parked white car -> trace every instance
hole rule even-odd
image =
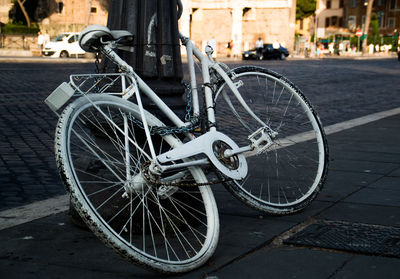
[[[85,52],[79,45],[78,39],[79,37],[79,33],[64,33],[59,35],[50,42],[45,45],[42,52],[44,56],[58,57],[65,58],[73,56],[84,56]]]

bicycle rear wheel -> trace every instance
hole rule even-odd
[[[272,145],[264,152],[258,155],[254,152],[245,153],[249,168],[248,176],[240,181],[232,181],[223,183],[231,193],[250,207],[271,214],[287,214],[295,212],[304,208],[315,198],[321,189],[327,173],[328,155],[327,141],[318,116],[308,101],[299,89],[284,77],[276,73],[263,68],[255,67],[240,67],[232,70],[234,74],[232,79],[245,102],[250,109],[265,125],[252,116],[238,100],[224,81],[220,81],[217,87],[215,98],[218,130],[228,135],[240,146],[246,146],[251,143],[248,137],[264,125],[268,131],[277,132],[276,136],[269,133],[272,138]]]
[[[145,165],[150,159],[149,143],[141,126],[139,109],[135,104],[114,96],[97,94],[83,96],[75,101],[64,110],[57,126],[55,148],[58,167],[62,178],[69,190],[75,208],[94,233],[106,244],[110,246],[125,258],[143,266],[163,273],[185,272],[200,266],[212,255],[218,242],[219,224],[217,209],[213,195],[209,187],[205,186],[186,188],[164,188],[146,183],[141,174]],[[161,153],[182,143],[174,135],[165,136],[153,135],[152,139],[156,153]],[[206,177],[198,167],[188,171],[168,174],[162,179],[190,179],[199,182],[207,182]],[[150,127],[164,125],[155,117],[147,112],[146,118]]]

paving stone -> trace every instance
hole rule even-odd
[[[386,153],[381,151],[370,151],[366,152],[366,150],[362,151],[358,151],[361,149],[358,145],[355,151],[355,146],[346,146],[346,143],[339,147],[335,142],[331,141],[329,136],[328,138],[330,145],[330,159],[334,160],[339,159],[345,160],[357,158],[359,160],[376,162],[391,163],[399,163],[399,154],[394,152],[390,152]]]
[[[360,278],[369,279],[383,278],[388,279],[397,279],[399,276],[400,267],[399,269],[400,260],[399,259],[379,257],[369,257],[361,255],[356,255],[349,261],[335,274],[334,278],[341,279],[356,279]]]
[[[330,163],[330,169],[336,170],[347,171],[354,171],[363,173],[382,174],[388,174],[400,167],[400,164],[378,162],[357,160],[345,160],[337,159]]]
[[[399,206],[380,206],[367,204],[344,202],[339,202],[328,209],[321,213],[318,217],[323,219],[343,221],[359,223],[372,224],[387,226],[400,227],[400,213]]]
[[[0,143],[0,158],[9,168],[9,175],[17,177],[29,170],[37,176],[32,179],[31,183],[37,185],[50,183],[56,185],[61,193],[63,189],[55,167],[53,151],[54,128],[57,120],[55,115],[46,106],[43,102],[47,95],[72,73],[89,72],[94,72],[94,64],[77,63],[48,64],[38,63],[1,63],[0,68],[0,77],[4,82],[0,86],[0,137],[4,138]],[[397,78],[400,71],[396,69],[397,61],[386,60],[358,61],[356,66],[353,61],[323,60],[325,61],[286,61],[282,63],[275,61],[263,61],[259,64],[285,75],[299,86],[317,109],[324,124],[328,125],[372,113],[400,106],[400,102],[396,102],[396,92],[383,85]],[[42,180],[43,174],[35,171],[39,169],[48,169],[54,176]],[[231,66],[241,66],[255,63],[254,61],[242,62],[227,63]],[[352,139],[353,135],[350,131],[347,138]],[[384,162],[395,163],[390,158]],[[348,163],[345,167],[355,167]],[[8,207],[4,203],[0,208]],[[316,73],[321,78],[315,79]],[[375,94],[378,87],[380,94]],[[20,183],[16,179],[13,183]],[[28,180],[23,180],[24,185]],[[362,141],[356,144],[364,144]]]
[[[345,202],[349,202],[366,204],[370,204],[386,206],[400,206],[400,189],[396,190],[389,189],[367,188],[365,188],[353,194],[344,200]]]
[[[218,278],[237,278],[237,276],[244,277],[248,279],[271,278],[297,278],[301,279],[318,278],[328,278],[347,261],[351,258],[351,255],[340,253],[334,253],[325,251],[321,251],[303,248],[285,247],[276,248],[274,247],[266,247],[255,252],[242,259],[241,259],[214,273],[209,274],[209,276],[215,275]]]
[[[386,189],[391,190],[400,190],[400,188],[399,179],[396,177],[382,177],[382,178],[373,183],[367,186],[370,188]]]
[[[397,169],[396,169],[392,172],[388,174],[389,176],[400,177],[400,168],[399,168]]]
[[[0,240],[12,245],[0,246],[0,253],[1,257],[0,266],[1,274],[6,275],[6,278],[38,278],[42,277],[43,272],[47,273],[53,271],[52,278],[70,278],[72,277],[83,278],[123,278],[157,278],[158,274],[148,272],[135,266],[125,261],[112,251],[101,243],[91,232],[74,227],[67,219],[65,214],[55,215],[33,223],[28,227],[21,226],[11,229],[0,231]],[[65,267],[71,272],[71,276],[65,273]],[[86,277],[94,272],[96,277]],[[27,249],[32,249],[32,253],[26,254]],[[83,242],[86,249],[80,249]],[[91,253],[96,250],[96,257]]]
[[[400,176],[399,147],[398,129],[399,115],[385,119],[382,128],[379,121],[328,136],[331,149],[331,167],[325,188],[315,201],[303,211],[291,216],[275,217],[263,215],[248,208],[235,199],[221,187],[214,188],[220,213],[221,237],[217,251],[205,266],[190,273],[166,278],[202,278],[215,276],[219,278],[358,278],[393,278],[394,271],[398,271],[399,262],[389,258],[372,258],[332,251],[270,245],[270,241],[276,236],[313,217],[392,226],[400,226],[399,205],[400,193],[392,180]],[[84,64],[30,64],[0,63],[0,77],[4,82],[0,84],[0,175],[3,171],[8,178],[1,183],[0,200],[0,210],[51,197],[66,192],[58,177],[54,161],[53,146],[54,129],[57,119],[43,103],[44,98],[65,79],[67,73],[93,71],[93,66]],[[6,230],[0,231],[0,273],[8,278],[42,278],[46,277],[69,278],[157,278],[164,277],[129,264],[99,242],[92,233],[74,228],[67,220],[66,214],[62,213]],[[301,88],[317,110],[325,126],[377,112],[399,107],[398,90],[393,90],[400,73],[397,60],[354,61],[325,59],[309,61],[266,61],[256,62],[286,75]],[[229,65],[246,65],[246,61]],[[15,82],[16,78],[25,82]]]
[[[372,183],[383,176],[379,174],[354,172],[346,171],[329,170],[327,178],[324,186],[320,194],[318,195],[317,200],[324,201],[337,201],[350,194]]]

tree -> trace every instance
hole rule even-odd
[[[17,1],[24,16],[26,20],[28,28],[29,27],[31,27],[31,22],[28,14],[24,6],[24,3],[27,1],[25,0],[17,0]]]
[[[368,51],[367,48],[367,39],[366,37],[368,33],[370,23],[372,8],[374,0],[368,0],[367,12],[366,17],[364,30],[363,35],[365,36],[363,42],[362,47],[363,53],[366,53]]]
[[[372,39],[371,37],[369,41],[372,41],[375,45],[378,35],[379,37],[379,23],[378,18],[375,13],[371,15],[370,26],[372,30]]]
[[[300,20],[308,17],[314,14],[316,9],[316,0],[297,0],[296,11],[296,20]]]

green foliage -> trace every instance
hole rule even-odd
[[[9,12],[9,17],[12,23],[17,24],[21,24],[26,25],[27,23],[25,18],[17,1],[15,0],[13,6]],[[25,9],[28,14],[30,19],[34,20],[35,16],[35,12],[38,5],[38,0],[27,0],[24,4]]]
[[[379,25],[378,19],[375,14],[372,14],[371,16],[370,27],[372,30],[372,35],[375,36],[379,34],[379,27],[378,23]]]
[[[296,11],[296,20],[300,20],[308,17],[309,16],[313,15],[316,9],[316,0],[297,0]]]
[[[30,28],[25,25],[11,24],[6,24],[1,28],[1,32],[5,34],[22,34],[26,35],[31,34],[36,34],[40,31],[39,27],[35,26],[30,27]]]
[[[350,39],[350,44],[356,46],[358,45],[358,37],[356,36],[352,36]]]
[[[368,36],[367,41],[367,45],[372,44],[377,45],[375,44],[382,45],[386,45],[384,44],[390,45],[390,44],[394,45],[397,44],[395,40],[390,36],[382,36],[376,35],[378,36]]]

